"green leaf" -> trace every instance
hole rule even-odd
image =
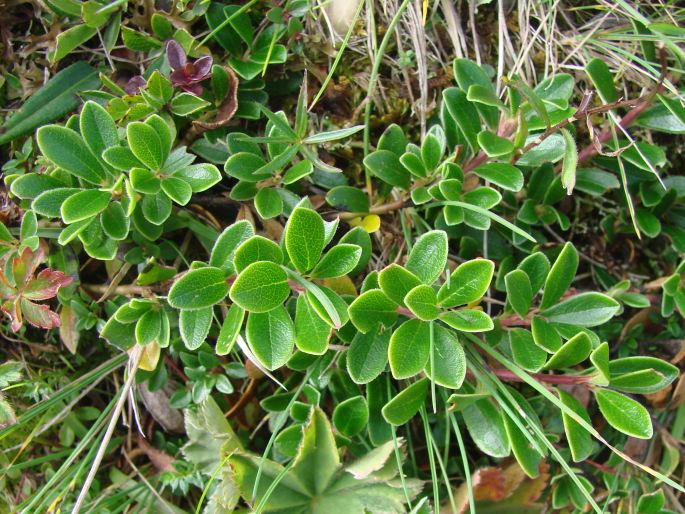
[[[153,195],[159,192],[161,188],[161,179],[154,173],[146,168],[133,168],[130,172],[130,177],[131,185],[136,192]]]
[[[377,289],[373,289],[365,292],[355,299],[349,306],[349,313],[350,319],[356,328],[362,333],[366,333],[376,328],[379,323],[388,328],[394,323],[398,316],[397,311],[398,305],[393,301],[382,291]]]
[[[445,267],[447,262],[448,244],[447,234],[441,230],[435,230],[423,234],[415,243],[409,255],[405,265],[407,270],[411,272],[423,282],[430,285],[439,277]]]
[[[634,400],[622,394],[606,389],[596,389],[594,392],[596,401],[603,416],[610,425],[617,430],[630,436],[641,439],[650,439],[653,434],[651,419],[648,411],[640,404]]]
[[[327,351],[329,340],[331,336],[331,329],[327,323],[319,316],[308,300],[306,294],[300,294],[297,299],[296,305],[295,322],[295,329],[296,337],[295,342],[299,350],[309,354],[318,355],[322,355]]]
[[[220,268],[226,272],[232,271],[234,254],[235,250],[245,241],[254,235],[254,229],[250,223],[246,220],[241,220],[226,228],[219,236],[212,249],[209,264],[211,266]]]
[[[119,140],[116,125],[111,115],[100,105],[92,101],[88,101],[84,105],[79,118],[80,130],[84,140],[95,156],[100,156],[108,147],[113,147],[119,144]]]
[[[391,338],[388,352],[390,367],[394,378],[401,379],[413,377],[424,369],[429,358],[430,352],[430,324],[417,319],[412,319],[406,321],[395,330]]]
[[[237,453],[233,453],[230,458],[231,467],[233,471],[233,478],[236,482],[243,497],[250,501],[260,502],[266,495],[268,490],[271,494],[266,504],[269,512],[277,511],[283,507],[293,509],[299,506],[303,508],[311,502],[310,495],[298,478],[289,473],[285,473],[283,466],[272,461],[263,459],[259,456]],[[259,484],[255,496],[253,496],[254,485]]]
[[[576,172],[578,161],[578,150],[574,139],[568,130],[562,128],[561,132],[564,138],[565,143],[564,156],[562,164],[561,179],[562,186],[566,189],[568,195],[572,194],[576,181]]]
[[[474,171],[476,175],[497,185],[504,189],[515,192],[520,191],[524,183],[523,174],[517,167],[506,163],[487,163],[477,167]]]
[[[492,330],[494,326],[492,319],[484,312],[480,310],[460,310],[445,312],[440,316],[440,320],[455,329],[462,332],[484,332]]]
[[[243,242],[235,251],[233,261],[236,272],[240,273],[251,264],[255,262],[265,261],[272,262],[279,265],[283,263],[283,253],[279,245],[268,239],[259,235],[255,235]]]
[[[111,200],[112,196],[110,192],[94,189],[88,189],[72,195],[62,203],[61,210],[61,216],[64,222],[68,224],[84,220],[92,217],[98,214],[107,208]]]
[[[199,97],[190,93],[184,92],[175,96],[170,103],[170,108],[173,113],[178,116],[187,116],[211,105],[210,103]]]
[[[305,287],[307,290],[307,296],[308,300],[321,319],[334,329],[338,330],[350,319],[347,311],[348,305],[339,295],[329,288],[311,283],[307,283]]]
[[[491,80],[482,68],[476,63],[467,59],[455,59],[453,66],[455,78],[460,89],[465,92],[470,91],[472,85],[479,86],[480,90],[487,93],[490,97],[497,98],[496,92]],[[479,112],[488,125],[492,128],[496,128],[499,121],[499,113],[496,107],[481,103],[475,104]]]
[[[477,140],[484,153],[490,157],[500,157],[511,154],[514,150],[514,143],[508,139],[499,136],[489,131],[485,130],[478,133]]]
[[[285,271],[277,264],[266,261],[252,263],[240,273],[230,290],[230,297],[232,301],[238,304],[247,311],[261,313],[266,312],[283,304],[290,294],[290,288]]]
[[[121,33],[123,42],[126,47],[135,52],[148,52],[162,46],[161,42],[156,39],[141,32],[134,30],[129,27],[125,26],[121,28]]]
[[[605,386],[609,385],[610,373],[609,368],[610,352],[608,343],[604,342],[595,348],[590,355],[590,359],[596,370],[592,382],[597,385]]]
[[[106,174],[97,159],[86,145],[78,133],[70,129],[54,125],[40,127],[37,132],[37,140],[39,148],[46,158],[65,171],[89,183],[98,185],[104,183],[106,179]]]
[[[546,278],[542,300],[539,307],[543,310],[555,304],[563,296],[575,277],[579,261],[578,254],[572,243],[566,243],[559,254],[550,271]]]
[[[266,312],[249,312],[246,328],[247,341],[255,355],[267,369],[274,370],[283,366],[291,356],[295,343],[295,328],[289,314],[284,307],[281,305]]]
[[[562,415],[565,433],[571,453],[574,462],[581,462],[587,459],[592,452],[593,448],[592,438],[589,432],[570,416],[566,411],[562,411]],[[565,391],[561,389],[557,390],[560,399],[563,404],[582,419],[590,426],[592,423],[587,411],[576,397]]]
[[[285,229],[285,247],[292,262],[298,271],[304,273],[312,269],[319,262],[324,245],[325,232],[323,219],[315,210],[299,207],[292,212]]]
[[[535,252],[526,257],[519,265],[518,269],[523,270],[528,276],[533,294],[537,294],[545,282],[550,270],[550,264],[546,256],[541,252]]]
[[[122,171],[128,171],[134,168],[139,168],[144,165],[136,158],[128,147],[118,146],[113,146],[105,150],[102,155],[104,161],[115,169]]]
[[[56,188],[52,189],[46,190],[37,196],[36,197],[31,204],[31,208],[35,213],[45,217],[55,218],[61,216],[61,206],[64,202],[67,199],[81,190],[77,188]]]
[[[410,385],[395,396],[383,407],[382,414],[385,420],[392,425],[399,426],[403,425],[409,421],[419,410],[424,403],[430,385],[430,381],[426,378],[423,378]]]
[[[369,233],[361,227],[355,227],[342,237],[339,242],[341,244],[353,244],[359,246],[361,249],[361,255],[358,263],[353,270],[348,273],[348,275],[353,276],[357,275],[365,269],[371,256],[372,250],[371,239]]]
[[[562,347],[561,336],[553,325],[545,320],[545,319],[538,316],[533,316],[531,320],[531,329],[533,338],[536,344],[545,350],[549,353],[554,353]]]
[[[489,399],[484,399],[475,402],[462,410],[462,414],[468,431],[476,445],[483,453],[495,458],[503,458],[509,455],[511,450],[501,413]]]
[[[474,259],[459,265],[450,277],[450,281],[443,284],[438,293],[438,299],[442,307],[449,308],[461,305],[470,304],[480,299],[486,292],[490,285],[494,271],[494,262],[484,259]]]
[[[212,321],[213,313],[213,309],[210,307],[200,308],[193,310],[181,310],[179,317],[179,330],[185,346],[188,350],[195,350],[201,346],[208,336]]]
[[[362,250],[359,246],[352,244],[338,244],[328,251],[319,262],[311,273],[312,278],[320,278],[318,279],[340,277],[346,275],[356,267],[362,254]]]
[[[308,144],[318,144],[326,142],[334,141],[346,138],[364,129],[364,125],[358,125],[352,127],[328,131],[319,133],[308,137],[303,140],[303,143]]]
[[[602,294],[593,292],[579,294],[540,312],[549,322],[575,325],[585,327],[590,327],[600,325],[612,318],[620,310],[620,304],[614,299]]]
[[[136,324],[135,332],[137,343],[142,346],[149,344],[156,340],[160,334],[161,330],[161,320],[162,316],[160,311],[151,309],[140,317]]]
[[[48,174],[28,173],[28,174],[17,176],[11,183],[10,189],[12,194],[22,199],[29,199],[36,198],[40,195],[52,189],[64,188],[68,185],[63,181],[59,180]]]
[[[538,97],[551,106],[558,109],[564,109],[568,108],[569,101],[574,92],[574,80],[571,75],[564,73],[557,73],[538,83],[534,90]]]
[[[545,369],[560,369],[572,367],[584,361],[590,354],[592,350],[592,342],[589,336],[584,332],[580,332],[563,344],[560,349],[553,354],[545,366]]]
[[[150,76],[147,82],[147,92],[158,101],[162,105],[166,104],[171,98],[173,94],[173,87],[170,81],[165,77],[158,72],[160,71],[154,71]],[[159,19],[167,20],[159,15]],[[153,16],[158,15],[156,12]]]
[[[101,221],[102,229],[108,237],[114,240],[122,240],[126,238],[129,232],[130,224],[130,218],[126,214],[120,202],[116,201],[110,203],[106,209],[102,212]]]
[[[429,321],[438,317],[440,311],[437,306],[437,295],[431,286],[424,284],[412,289],[405,297],[404,302],[409,309],[420,319],[425,321]]]
[[[406,169],[401,163],[398,155],[388,150],[378,150],[365,157],[363,163],[367,170],[374,176],[386,183],[404,190],[409,190],[411,183],[410,173]]]
[[[263,158],[259,155],[249,152],[239,152],[232,155],[226,162],[224,168],[227,174],[242,181],[251,182],[255,183],[270,177],[272,174],[263,172],[262,169],[266,164]]]
[[[388,360],[388,349],[390,341],[391,331],[387,330],[378,331],[372,330],[365,334],[361,332],[357,332],[350,345],[346,358],[347,370],[353,382],[360,384],[366,384],[372,381],[384,371]]]
[[[655,393],[666,387],[676,380],[679,376],[678,368],[667,362],[657,358],[645,356],[636,356],[615,359],[608,364],[608,371],[611,387],[628,393],[650,394]],[[644,379],[649,377],[644,372],[651,372],[659,379],[656,381],[648,381]]]
[[[421,280],[408,270],[397,264],[393,263],[386,267],[379,273],[378,280],[380,286],[383,291],[391,300],[400,305],[404,305],[404,299],[410,291],[421,284]]]
[[[640,514],[658,514],[662,513],[666,514],[666,511],[662,510],[665,504],[665,497],[663,489],[660,489],[656,491],[644,494],[639,498],[637,506],[637,512]]]
[[[128,124],[126,128],[128,144],[135,157],[153,171],[159,170],[166,159],[161,139],[153,128],[145,123],[135,121]]]
[[[429,359],[425,368],[426,373],[432,381],[439,385],[447,388],[458,389],[462,386],[466,373],[466,358],[462,345],[456,336],[450,330],[438,325],[434,325],[432,347],[433,354],[432,361]]]
[[[142,211],[146,220],[155,225],[161,225],[170,217],[172,210],[171,200],[161,191],[153,195],[144,195],[142,203]]]
[[[77,93],[99,87],[100,82],[97,76],[97,71],[83,61],[79,61],[65,68],[57,73],[42,87],[31,95],[13,115],[9,117],[3,126],[4,130],[0,135],[0,146],[32,131],[37,127],[45,125],[59,119],[76,108],[80,103]]]
[[[658,217],[648,210],[646,209],[638,208],[635,212],[635,221],[640,231],[650,238],[655,238],[661,233],[662,227],[661,223]]]
[[[369,197],[365,192],[358,188],[347,186],[336,186],[329,191],[326,196],[326,200],[334,209],[343,211],[365,213],[369,212]]]
[[[525,319],[531,306],[533,298],[533,292],[529,277],[524,271],[518,269],[510,272],[505,276],[505,283],[507,295],[507,300],[516,313],[523,319]]]
[[[523,329],[516,328],[509,331],[509,336],[512,355],[516,363],[525,370],[532,372],[536,372],[542,368],[547,358],[547,354],[545,350],[535,344],[533,337],[530,331]]]
[[[495,107],[503,107],[503,103],[499,99],[496,93],[491,86],[487,87],[477,84],[473,84],[468,87],[467,94],[467,98],[469,101]]]
[[[523,470],[529,477],[534,478],[539,475],[539,468],[540,462],[544,456],[539,451],[534,448],[529,440],[529,435],[524,433],[509,414],[503,416],[503,421],[512,451],[517,461]],[[524,418],[526,424],[541,426],[536,413],[522,395],[512,388],[507,388],[509,393],[513,399],[514,407],[525,415],[527,419],[521,415],[520,417],[523,422]]]
[[[52,56],[51,61],[55,64],[68,55],[74,50],[92,38],[97,33],[97,29],[84,24],[78,24],[67,29],[59,33],[56,38],[55,52]]]
[[[613,75],[604,60],[598,58],[594,58],[586,65],[586,71],[597,91],[600,97],[604,103],[612,103],[618,100],[618,94],[614,82]]]
[[[479,108],[484,105],[479,103],[474,104],[468,100],[465,92],[455,88],[449,88],[443,91],[443,100],[451,117],[452,117],[465,137],[474,153],[478,151],[479,147],[477,136],[481,129],[480,118],[478,114],[477,107]]]
[[[563,158],[565,147],[565,142],[562,134],[552,134],[539,144],[535,146],[525,153],[518,159],[517,164],[521,166],[536,167],[548,163],[555,163]],[[539,135],[532,133],[525,141],[524,146],[526,146],[538,139]]]
[[[187,182],[179,178],[171,176],[173,177],[167,177],[161,181],[161,188],[169,198],[179,205],[184,206],[189,202],[192,196],[192,188]]]
[[[237,304],[232,304],[225,318],[220,331],[215,348],[217,355],[225,355],[229,354],[235,343],[242,327],[243,322],[245,315],[245,310]]]
[[[356,396],[339,403],[335,408],[333,414],[333,423],[338,432],[348,437],[352,437],[360,433],[366,427],[369,417],[369,413],[366,399],[362,396]]]
[[[390,124],[385,130],[379,139],[377,147],[378,150],[385,150],[390,151],[399,157],[404,153],[408,142],[408,140],[401,127],[396,124]]]
[[[418,178],[424,178],[428,175],[428,171],[420,155],[418,150],[415,149],[413,145],[409,145],[407,153],[406,151],[400,158],[400,163],[414,176]]]
[[[306,488],[312,496],[320,495],[327,489],[340,465],[340,459],[329,421],[319,408],[315,408],[308,424],[304,430],[303,442],[295,459],[292,471]]]
[[[260,189],[254,199],[254,204],[258,214],[263,219],[270,219],[280,215],[283,209],[283,201],[277,189],[268,187]]]
[[[189,310],[203,309],[214,305],[223,300],[228,292],[228,287],[222,270],[218,268],[209,266],[192,270],[189,271],[174,283],[169,292],[168,301],[171,306],[178,309]]]
[[[444,134],[440,137],[430,131],[424,138],[421,147],[421,158],[424,170],[434,170],[439,165],[444,153]],[[441,128],[438,124],[433,127],[441,129]]]

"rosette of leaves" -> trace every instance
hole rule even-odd
[[[36,274],[38,268],[46,258],[44,248],[40,245],[35,252],[25,245],[22,250],[12,255],[5,254],[4,258],[6,263],[0,273],[0,300],[2,312],[11,320],[11,329],[17,333],[23,325],[25,320],[35,327],[46,329],[56,328],[60,325],[59,315],[46,304],[36,303],[54,298],[62,287],[69,285],[72,281],[72,277],[66,276],[63,272],[45,268]]]
[[[460,389],[466,374],[465,354],[457,333],[490,331],[493,327],[492,319],[480,309],[471,307],[477,304],[489,287],[495,265],[487,259],[475,259],[462,264],[449,274],[443,284],[434,285],[447,266],[448,240],[444,231],[431,231],[421,236],[415,243],[404,267],[393,263],[379,272],[373,287],[369,287],[353,301],[349,308],[350,319],[360,334],[351,344],[347,362],[352,379],[360,383],[367,383],[383,371],[388,361],[393,377],[398,380],[410,378],[425,372],[435,383],[448,388]],[[368,344],[379,344],[383,340],[388,347],[384,356],[376,362],[370,362],[366,350]],[[399,424],[404,423],[389,413],[385,418]]]
[[[64,245],[78,237],[91,257],[106,260],[114,258],[119,242],[127,238],[132,225],[147,240],[156,240],[162,234],[164,223],[172,213],[172,202],[182,206],[186,204],[194,192],[204,191],[218,182],[222,178],[216,167],[210,164],[193,165],[195,157],[181,147],[172,150],[175,138],[175,130],[171,124],[158,115],[152,115],[144,122],[131,122],[126,126],[127,146],[121,144],[118,128],[112,116],[99,104],[89,101],[84,106],[79,116],[72,118],[66,126],[50,125],[41,127],[37,134],[38,147],[53,168],[46,173],[30,173],[15,178],[11,183],[11,192],[18,197],[31,200],[32,210],[46,218],[60,218],[67,226],[59,235],[58,242]]]
[[[263,219],[272,218],[290,210],[300,199],[288,187],[312,174],[315,169],[327,172],[340,172],[341,170],[323,162],[318,155],[318,145],[343,139],[356,133],[364,127],[360,126],[329,131],[307,136],[306,88],[303,88],[297,104],[294,127],[290,125],[284,112],[274,113],[264,107],[260,108],[268,119],[264,137],[252,137],[239,133],[233,133],[228,136],[227,143],[230,155],[225,164],[224,169],[228,175],[238,180],[231,190],[231,198],[241,201],[253,199],[256,210]],[[261,144],[265,144],[266,152],[262,151]]]
[[[564,371],[569,383],[586,384],[591,388],[601,412],[609,424],[623,433],[640,438],[650,438],[652,434],[651,419],[646,409],[637,401],[623,393],[650,394],[667,387],[678,377],[678,369],[663,360],[647,357],[634,357],[611,359],[608,344],[602,341],[592,328],[603,324],[619,312],[621,306],[613,297],[595,292],[568,291],[577,271],[579,259],[577,251],[572,244],[568,243],[561,249],[552,265],[543,253],[536,252],[523,259],[516,269],[509,271],[504,278],[507,295],[507,304],[500,320],[503,332],[494,335],[490,343],[497,341],[518,367],[532,373],[547,370]],[[589,415],[583,406],[572,395],[560,390],[559,398],[567,409],[562,409],[564,426],[574,461],[585,460],[593,449],[588,429]],[[581,417],[587,426],[581,427],[576,416]],[[589,366],[582,368],[578,367],[589,360]]]
[[[220,234],[212,250],[208,263],[195,262],[190,270],[175,282],[168,294],[169,305],[180,311],[179,324],[182,339],[189,349],[197,348],[206,339],[213,321],[215,305],[223,303],[227,296],[232,303],[223,321],[217,340],[216,353],[227,354],[236,342],[241,342],[244,320],[247,343],[240,348],[268,371],[282,367],[292,355],[295,346],[303,352],[318,355],[326,352],[333,329],[341,329],[349,320],[345,298],[323,283],[362,270],[370,255],[370,238],[362,229],[355,229],[341,238],[339,243],[324,252],[336,233],[338,221],[325,222],[318,213],[303,203],[293,210],[284,231],[281,245],[254,233],[253,227],[246,221],[235,223]],[[291,304],[295,311],[289,311],[284,305],[294,291],[298,294]]]
[[[241,9],[239,5],[212,2],[204,15],[211,30],[211,37],[230,54],[229,64],[242,79],[251,80],[263,73],[269,65],[286,63],[289,51],[280,41],[284,39],[292,40],[303,30],[302,17],[310,11],[306,0],[289,0],[282,5],[276,6],[267,12],[268,24],[265,29],[257,32],[250,16]]]
[[[369,174],[378,178],[386,184],[385,191],[389,190],[388,186],[394,186],[410,196],[413,204],[428,207],[440,207],[441,214],[436,221],[436,226],[446,227],[463,224],[478,230],[488,230],[492,220],[499,218],[490,211],[502,201],[502,194],[494,188],[486,185],[474,187],[471,180],[465,188],[466,174],[453,158],[444,159],[448,141],[444,129],[439,125],[433,126],[424,139],[420,147],[409,142],[399,126],[391,124],[379,140],[376,151],[369,154],[364,160],[364,165]],[[517,167],[505,162],[490,162],[477,166],[473,172],[505,190],[516,192],[523,187],[523,174]],[[330,191],[327,198],[332,205],[343,206],[348,210],[357,210],[361,205],[351,204],[358,196],[339,187]]]
[[[296,445],[296,453],[286,467],[279,463],[246,453],[238,452],[229,457],[234,479],[242,497],[248,504],[262,512],[296,513],[312,513],[339,512],[343,514],[365,512],[380,514],[405,512],[405,502],[410,501],[421,491],[422,483],[415,479],[398,479],[398,467],[393,458],[394,447],[393,442],[386,443],[348,464],[342,464],[330,422],[322,411],[317,407],[312,409],[304,429],[299,428],[300,443]]]

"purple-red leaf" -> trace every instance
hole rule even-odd
[[[59,327],[60,323],[60,319],[57,313],[51,311],[48,305],[34,303],[26,299],[21,299],[21,310],[27,321],[33,325],[40,328],[49,329]]]
[[[136,75],[131,78],[127,83],[124,88],[125,92],[130,95],[135,95],[143,88],[147,85],[147,81],[144,77],[140,75]]]
[[[55,297],[60,287],[68,286],[72,281],[72,277],[66,276],[63,272],[50,269],[45,269],[40,272],[36,278],[30,279],[26,286],[21,292],[22,296],[30,300],[45,300]]]
[[[4,302],[1,308],[2,311],[8,316],[11,321],[11,330],[16,333],[21,327],[23,323],[22,318],[21,311],[19,308],[19,304],[18,300],[9,300]]]
[[[194,72],[194,76],[199,77],[202,79],[207,78],[211,70],[213,59],[211,55],[206,55],[199,58],[193,63],[195,68]]]
[[[34,253],[30,248],[26,247],[21,254],[13,257],[12,264],[12,272],[16,287],[20,289],[24,286],[43,260],[44,258],[44,251],[42,246],[39,246],[38,250]]]
[[[181,69],[186,65],[187,61],[186,55],[183,49],[179,43],[174,40],[169,40],[166,47],[167,57],[170,65],[172,69],[176,70]]]

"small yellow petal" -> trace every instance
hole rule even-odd
[[[373,233],[379,230],[381,225],[381,221],[380,216],[373,214],[367,216],[362,220],[361,225],[368,233]]]
[[[156,340],[142,347],[142,354],[141,359],[139,365],[139,369],[147,371],[153,371],[156,369],[157,365],[160,355],[160,347]]]

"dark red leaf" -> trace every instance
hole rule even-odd
[[[66,275],[62,272],[53,270],[48,268],[41,271],[37,277],[29,280],[28,284],[21,292],[22,296],[30,300],[45,300],[55,297],[60,287],[68,286],[72,281],[72,277]]]
[[[183,69],[187,62],[187,58],[185,52],[179,43],[174,40],[169,40],[166,47],[167,57],[170,65],[172,69],[176,70]]]
[[[60,319],[56,312],[51,311],[48,305],[37,304],[25,299],[21,299],[21,310],[27,321],[38,328],[50,329],[55,328],[60,326]]]

